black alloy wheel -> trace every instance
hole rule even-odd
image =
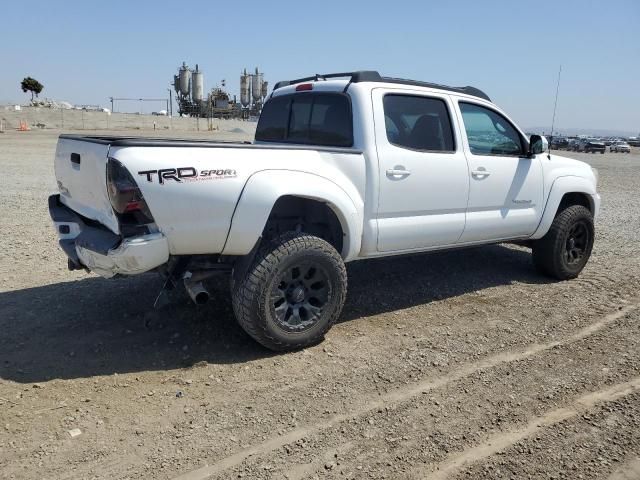
[[[288,332],[300,332],[313,326],[321,318],[323,310],[329,300],[330,284],[329,276],[319,264],[307,261],[289,267],[281,273],[280,278],[274,284],[271,294],[273,317],[279,327]]]
[[[568,265],[575,265],[581,263],[587,251],[590,244],[590,231],[585,221],[579,221],[572,225],[568,232],[565,246],[566,260]]]

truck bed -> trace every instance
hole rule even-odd
[[[186,147],[213,148],[241,148],[264,149],[307,150],[361,154],[361,150],[352,148],[330,147],[311,145],[290,144],[258,143],[234,141],[228,141],[197,139],[163,138],[153,137],[117,136],[86,135],[74,134],[61,134],[59,138],[105,145],[112,147]]]
[[[227,142],[204,140],[154,138],[123,136],[61,135],[57,145],[55,167],[60,195],[59,202],[87,221],[93,221],[106,227],[114,234],[122,235],[121,226],[112,206],[107,187],[106,167],[110,159],[123,165],[134,179],[154,219],[153,229],[166,236],[172,255],[218,254],[223,252],[237,205],[246,183],[259,172],[305,172],[313,186],[327,177],[334,179],[343,176],[342,184],[355,186],[362,193],[365,188],[364,156],[361,151],[351,148],[337,148],[286,144]],[[273,189],[264,191],[279,196],[281,191],[296,187],[300,181],[291,173],[273,174],[279,177]],[[264,204],[266,217],[277,198],[265,200],[261,189],[256,198],[259,206]],[[229,245],[228,254],[244,254],[244,244],[235,238]],[[252,228],[261,229],[264,223],[261,217],[249,222]],[[310,195],[311,187],[307,184],[300,194]],[[190,175],[178,178],[179,171],[187,171]],[[257,206],[246,216],[253,219]],[[252,248],[256,240],[252,238],[248,250]],[[353,197],[358,198],[363,194],[353,192]],[[160,177],[161,173],[169,173],[168,178]],[[261,181],[257,176],[253,182]]]

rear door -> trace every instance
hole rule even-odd
[[[488,105],[468,100],[458,100],[457,109],[461,125],[465,132],[463,145],[469,164],[468,179],[470,185],[465,229],[460,241],[465,243],[509,239],[529,236],[536,230],[542,214],[543,204],[543,180],[540,154],[531,158],[526,156],[527,142],[522,134],[504,115]]]
[[[119,233],[118,222],[109,200],[106,185],[106,166],[110,144],[106,141],[85,141],[77,139],[61,137],[58,141],[55,159],[55,171],[61,202],[84,217],[95,220],[104,225],[115,233]]]
[[[464,229],[469,184],[467,164],[460,140],[460,134],[453,121],[453,109],[449,96],[435,93],[428,94],[415,90],[375,88],[372,92],[379,174],[379,192],[377,216],[378,230],[378,251],[384,252],[420,249],[453,244],[457,242]]]

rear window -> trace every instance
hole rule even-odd
[[[259,120],[255,137],[256,141],[304,144],[341,147],[351,147],[353,143],[352,118],[350,99],[347,95],[336,93],[299,93],[295,94],[273,97],[265,105]]]

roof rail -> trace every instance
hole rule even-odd
[[[325,80],[331,78],[349,77],[349,83],[369,82],[390,83],[425,87],[456,92],[481,98],[491,102],[491,100],[488,95],[478,88],[470,86],[458,87],[454,87],[427,82],[381,76],[377,71],[356,71],[350,72],[323,74],[317,74],[313,76],[290,80],[280,81],[276,83],[273,89],[274,91],[280,88],[298,83]]]
[[[460,93],[481,98],[491,102],[491,100],[488,95],[478,88],[470,86],[456,87],[421,81],[388,77],[382,77],[382,82],[390,83],[425,87],[449,91]]]
[[[355,71],[353,72],[334,73],[324,74],[316,74],[313,76],[290,80],[286,80],[277,82],[274,87],[274,90],[287,86],[303,82],[324,80],[331,78],[350,77],[350,83],[381,81],[381,77],[377,71]]]

